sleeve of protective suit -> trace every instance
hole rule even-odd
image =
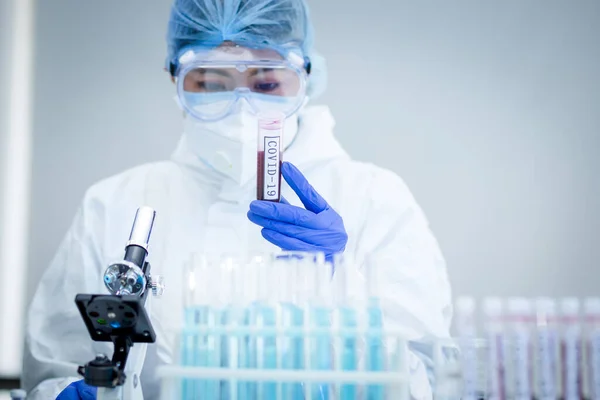
[[[426,218],[403,181],[396,175],[388,171],[379,170],[373,178],[369,191],[371,199],[365,211],[364,225],[359,233],[356,258],[363,261],[364,269],[371,265],[377,267],[378,285],[383,309],[384,323],[388,326],[400,329],[404,337],[409,340],[410,354],[411,386],[410,390],[413,398],[424,399],[432,397],[433,377],[433,344],[437,338],[449,338],[449,328],[452,314],[451,293],[445,263],[437,242],[430,231]]]
[[[101,266],[97,237],[101,234],[103,223],[102,205],[87,195],[49,267],[42,276],[27,316],[25,346],[23,365],[23,384],[28,393],[28,400],[42,400],[55,399],[62,390],[72,382],[81,379],[77,374],[77,366],[94,358],[94,354],[88,333],[75,305],[74,300],[77,293],[97,293]]]

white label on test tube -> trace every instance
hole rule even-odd
[[[487,373],[488,377],[487,386],[487,392],[490,400],[502,400],[506,399],[504,388],[505,380],[505,364],[506,354],[505,337],[503,331],[503,308],[501,298],[490,297],[483,300],[483,311],[485,315],[485,329],[488,342],[488,350]]]
[[[580,377],[581,348],[579,340],[581,335],[575,330],[569,330],[564,337],[563,348],[563,382],[564,398],[567,400],[579,399],[579,393],[581,384]]]
[[[264,161],[265,165],[263,178],[265,183],[264,190],[264,200],[274,200],[279,199],[280,195],[280,154],[280,136],[264,136],[264,146],[265,150],[264,155]]]
[[[556,372],[557,362],[556,358],[557,334],[554,330],[544,328],[538,330],[537,345],[537,365],[538,374],[537,378],[538,396],[540,399],[549,400],[557,398]]]
[[[572,400],[579,399],[582,385],[581,376],[581,364],[582,360],[581,343],[581,326],[579,318],[579,301],[575,298],[567,298],[562,300],[561,305],[563,331],[561,347],[562,363],[563,398],[567,400]]]
[[[463,394],[464,393],[463,399],[468,400],[474,400],[478,398],[477,393],[477,353],[475,345],[475,338],[466,336],[461,339],[461,343],[463,362],[464,384]]]
[[[591,380],[590,385],[592,394],[590,399],[596,400],[600,400],[600,331],[596,331],[590,338],[588,345],[589,349],[588,351],[590,363],[589,362]]]
[[[272,112],[259,114],[259,120],[257,177],[257,200],[279,201],[281,195],[280,191],[281,183],[282,142],[284,115],[280,113]]]
[[[585,322],[585,360],[586,364],[584,379],[586,384],[584,393],[585,397],[594,400],[600,400],[600,298],[596,297],[591,297],[586,299],[584,304]]]
[[[462,297],[456,300],[457,327],[460,338],[463,366],[463,382],[464,386],[462,398],[466,400],[474,400],[478,398],[477,393],[477,373],[478,369],[477,360],[477,351],[475,346],[476,330],[474,318],[475,310],[475,299],[468,297]]]
[[[500,332],[489,332],[487,337],[489,342],[488,355],[488,382],[489,400],[506,400],[506,371],[505,360],[507,359],[506,344],[506,337]]]
[[[532,369],[531,356],[531,305],[528,300],[519,298],[513,298],[508,300],[508,305],[513,331],[511,336],[512,342],[512,362],[513,372],[514,394],[513,398],[519,400],[530,400],[532,396],[531,383],[531,373]]]
[[[554,301],[549,298],[541,297],[536,300],[537,332],[535,367],[536,375],[536,385],[535,394],[537,399],[544,400],[557,400],[559,391],[557,383],[558,373],[558,339],[556,306]]]
[[[514,375],[515,393],[515,399],[529,399],[531,396],[530,373],[531,369],[530,363],[531,347],[530,337],[528,332],[516,331],[513,337],[513,348],[515,376]]]

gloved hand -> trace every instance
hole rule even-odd
[[[82,380],[72,383],[59,394],[56,400],[95,400],[97,396],[97,388],[88,385]]]
[[[331,259],[333,254],[344,252],[348,238],[342,219],[315,190],[297,168],[292,163],[284,162],[282,166],[282,174],[285,180],[298,196],[306,209],[290,205],[283,197],[280,203],[263,201],[251,201],[248,217],[252,222],[263,227],[262,234],[265,239],[286,251],[295,251],[324,252],[327,258]]]

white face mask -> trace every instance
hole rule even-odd
[[[243,109],[217,122],[202,122],[188,115],[185,116],[184,134],[191,151],[202,161],[210,167],[234,180],[240,186],[245,184],[256,176],[257,166],[258,117]],[[284,150],[292,142],[298,131],[298,118],[297,114],[285,120],[283,138]]]

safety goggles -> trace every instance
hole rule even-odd
[[[179,100],[186,112],[201,121],[215,121],[224,118],[238,109],[244,101],[248,107],[249,111],[256,114],[267,111],[278,111],[289,117],[301,107],[305,100],[308,74],[310,70],[310,62],[295,51],[284,51],[258,46],[242,46],[227,42],[217,47],[196,47],[186,49],[178,59],[178,66],[175,72]]]

